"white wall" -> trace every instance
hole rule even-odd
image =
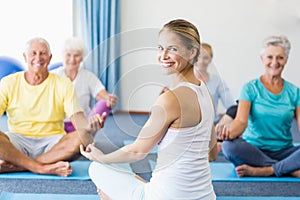
[[[178,0],[121,0],[121,31],[123,36],[122,43],[121,73],[122,75],[120,82],[121,88],[121,93],[122,109],[126,110],[143,111],[148,111],[155,100],[160,90],[160,86],[164,84],[169,84],[169,77],[164,77],[160,72],[160,68],[157,64],[156,51],[156,47],[157,31],[161,28],[164,23],[176,18],[183,18],[189,20],[198,27],[202,37],[202,41],[212,44],[214,51],[214,58],[213,71],[217,71],[228,84],[235,98],[238,95],[240,88],[245,82],[257,77],[262,74],[264,68],[260,61],[259,54],[262,40],[267,36],[274,34],[282,34],[287,36],[290,40],[292,44],[292,48],[289,60],[284,71],[284,78],[300,87],[299,69],[300,65],[300,4],[298,0],[284,0],[286,1],[275,0],[189,0],[184,1]]]
[[[38,0],[28,0],[24,1],[20,0],[0,0],[0,25],[1,29],[0,36],[0,56],[7,56],[12,57],[18,60],[26,66],[22,55],[24,50],[25,44],[30,38],[39,36],[40,37],[44,37],[50,44],[53,56],[52,59],[52,63],[54,63],[62,60],[62,46],[66,38],[72,36],[73,32],[73,25],[72,21],[73,15],[72,8],[72,0],[67,0],[63,1],[59,0],[44,1]]]

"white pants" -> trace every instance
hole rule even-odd
[[[89,168],[89,173],[90,177],[96,186],[96,187],[100,189],[105,193],[113,200],[140,200],[144,199],[144,189],[145,183],[140,180],[136,178],[134,173],[126,169],[120,167],[116,165],[112,165],[104,164],[96,162],[92,162]]]

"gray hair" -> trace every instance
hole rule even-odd
[[[24,53],[28,54],[29,48],[30,45],[34,42],[38,42],[46,45],[48,53],[48,55],[51,55],[51,51],[49,43],[43,38],[39,37],[35,37],[31,39],[26,42],[25,47]]]
[[[84,57],[86,53],[86,46],[83,40],[80,39],[75,37],[70,37],[72,38],[68,38],[65,42],[63,49],[63,55],[69,50],[73,50],[80,51],[82,55],[82,57]]]
[[[263,42],[262,49],[260,53],[260,55],[263,55],[265,53],[265,49],[269,46],[278,46],[283,48],[284,49],[285,49],[286,56],[288,57],[290,52],[291,47],[291,43],[290,42],[286,36],[268,36]]]

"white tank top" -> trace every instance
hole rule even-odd
[[[158,152],[157,163],[151,178],[150,182],[145,185],[145,199],[150,200],[173,200],[177,199],[192,200],[196,200],[203,199],[212,200],[216,199],[212,184],[211,176],[208,158],[209,144],[214,117],[214,109],[208,90],[202,81],[200,86],[185,82],[178,85],[177,87],[184,86],[191,88],[196,92],[201,110],[202,121],[194,127],[175,129],[169,129],[162,140],[158,145]]]

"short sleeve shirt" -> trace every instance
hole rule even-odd
[[[294,117],[296,108],[300,106],[300,92],[298,87],[284,80],[284,87],[280,94],[275,95],[266,89],[259,78],[249,82],[243,86],[238,99],[247,101],[251,103],[251,107],[248,121],[248,125],[242,136],[249,143],[263,150],[276,151],[292,146],[292,139],[291,126],[293,118]]]
[[[25,79],[24,72],[19,72],[2,78],[0,84],[0,115],[6,110],[8,118],[8,125],[9,131],[26,136],[39,138],[54,135],[65,134],[63,122],[65,116],[69,117],[78,112],[82,111],[77,98],[73,85],[69,79],[50,73],[46,80],[44,80],[40,85],[29,85]]]

